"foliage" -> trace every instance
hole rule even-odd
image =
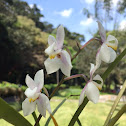
[[[103,125],[103,124],[110,109],[112,105],[112,102],[100,103],[94,105],[93,103],[89,102],[87,106],[86,106],[84,111],[82,111],[82,113],[79,118],[81,121],[82,125],[89,126],[91,125],[95,126],[99,126]],[[59,125],[60,126],[67,126],[69,122],[72,117],[72,116],[76,110],[76,109],[78,106],[78,100],[72,99],[74,100],[69,99],[65,101],[65,102],[58,110],[54,115]],[[63,99],[54,97],[53,99],[52,97],[51,104],[52,110],[53,110],[60,104]],[[117,123],[122,126],[125,126],[125,122],[126,114],[124,114]],[[40,121],[40,126],[44,126],[49,116],[48,112],[46,118],[42,118]],[[32,125],[34,125],[34,120],[32,116],[33,115],[30,115],[26,117],[27,120],[31,122]],[[12,125],[8,123],[3,120],[1,120],[1,125],[4,126],[12,126]],[[118,109],[119,109],[124,105],[121,103],[119,103],[115,112],[117,113]],[[52,125],[54,125],[52,121],[51,120],[49,126]],[[38,111],[36,111],[37,116],[39,115]],[[76,122],[75,125],[79,126],[78,125]],[[23,114],[21,110],[20,112],[22,114]],[[62,113],[62,117],[61,115]]]
[[[14,125],[23,126],[21,125],[31,126],[31,124],[20,114],[15,111],[17,110],[15,110],[11,107],[3,100],[2,99],[1,97],[0,99],[0,107],[2,111],[0,111],[0,118],[1,118],[5,120]],[[12,116],[6,116],[6,113],[8,113],[8,115],[12,114],[10,115]]]
[[[21,90],[25,91],[26,90],[26,86],[20,85],[19,83],[19,85],[12,83],[8,83],[10,82],[2,81],[4,82],[0,83],[0,89],[9,88],[14,88],[18,89],[20,86]]]

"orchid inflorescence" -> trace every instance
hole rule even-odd
[[[100,66],[102,61],[107,62],[105,63],[110,63],[114,61],[116,57],[116,52],[113,50],[117,50],[118,42],[118,41],[114,36],[110,35],[109,35],[106,40],[106,33],[101,23],[98,21],[99,32],[101,37],[102,44],[100,48],[98,50],[96,56],[96,64],[91,63],[90,73],[90,77],[89,82],[88,80],[80,95],[79,104],[80,105],[81,105],[84,99],[85,95],[87,96],[88,100],[89,100],[94,103],[97,103],[99,99],[99,90],[101,90],[103,85],[103,79],[97,74],[94,78],[93,76],[95,72]],[[61,25],[60,25],[57,30],[56,39],[51,35],[49,35],[48,40],[49,47],[45,50],[45,53],[49,56],[44,63],[47,73],[48,74],[54,73],[60,69],[65,76],[70,77],[72,66],[70,54],[65,50],[63,48],[63,44],[65,35],[63,26]],[[35,75],[34,80],[28,75],[26,75],[26,80],[25,80],[28,87],[25,92],[25,94],[27,97],[22,104],[22,108],[23,110],[24,116],[26,116],[34,112],[36,108],[36,104],[40,114],[45,117],[46,115],[46,109],[50,114],[52,113],[51,110],[49,99],[45,94],[41,93],[42,89],[44,85],[44,75],[43,70],[39,70]],[[100,83],[97,82],[101,81],[100,82]]]

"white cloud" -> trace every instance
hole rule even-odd
[[[113,5],[115,8],[119,0],[112,0]]]
[[[85,3],[85,2],[89,4],[93,3],[95,1],[93,0],[80,0],[81,3]]]
[[[43,11],[43,8],[41,6],[37,5],[38,9],[40,9],[40,11]]]
[[[93,22],[93,18],[89,17],[91,18],[89,18],[86,20],[84,20],[80,21],[80,25],[86,26],[91,24]]]
[[[119,25],[119,30],[126,30],[126,19],[124,20],[122,20]]]
[[[33,4],[28,5],[32,8],[33,8]]]
[[[72,8],[68,9],[67,11],[67,9],[60,12],[57,12],[55,13],[59,14],[64,17],[68,17],[72,14],[73,10]]]
[[[39,5],[37,5],[38,9],[41,11],[43,11],[43,8]],[[28,5],[32,8],[33,8],[34,4],[32,4]]]

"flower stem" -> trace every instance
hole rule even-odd
[[[37,121],[36,121],[34,126],[37,126],[42,116],[41,113],[37,119]]]
[[[56,73],[57,84],[59,84],[59,69]]]
[[[120,99],[124,92],[126,88],[126,79],[125,81],[122,88],[117,97],[112,107],[111,108],[111,109],[106,120],[104,124],[104,126],[107,126],[115,110],[117,105],[120,100]]]
[[[110,126],[114,126],[114,125],[118,120],[126,111],[126,103],[112,119],[111,119],[109,124],[107,125]]]
[[[37,117],[35,112],[33,112],[32,115],[36,123],[37,120]],[[36,126],[40,126],[39,123],[39,121]]]
[[[50,96],[49,98],[50,100],[57,91],[59,89],[61,85],[64,81],[65,76],[64,74],[61,80],[57,86],[53,91]]]
[[[71,60],[72,62],[80,52],[91,42],[95,40],[102,42],[101,41],[101,40],[97,38],[93,38],[91,39],[83,45],[73,57]]]
[[[86,82],[88,82],[88,81],[87,77],[83,74],[75,74],[77,75],[73,75],[69,77],[67,77],[63,80],[65,81],[75,78],[79,77],[83,77]]]

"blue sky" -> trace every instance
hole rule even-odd
[[[85,17],[82,12],[83,8],[86,8],[90,10],[90,12],[94,13],[93,7],[94,5],[94,0],[22,0],[28,2],[28,4],[32,7],[33,4],[37,4],[37,5],[41,11],[41,12],[44,16],[44,18],[41,18],[41,21],[46,21],[54,25],[55,29],[59,24],[61,24],[66,27],[72,32],[77,32],[81,34],[85,35],[86,42],[87,41],[88,41],[98,29],[98,27],[96,21],[93,17],[89,18]],[[119,24],[119,27],[123,29],[126,24],[126,19],[123,19],[123,17],[119,15],[117,16],[119,16],[117,20],[118,20]],[[114,23],[112,22],[108,22],[107,25],[108,30],[112,30],[113,28]],[[118,0],[113,0],[113,8],[116,8]],[[115,12],[111,13],[114,14],[114,13]],[[103,24],[104,26],[104,23]]]

